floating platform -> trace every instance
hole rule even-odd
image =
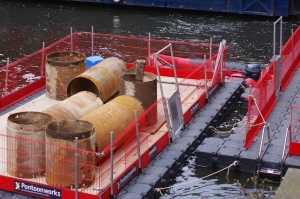
[[[284,151],[285,134],[290,122],[290,107],[299,104],[300,100],[297,96],[300,86],[299,80],[300,76],[300,70],[297,70],[291,82],[284,92],[278,95],[278,101],[275,107],[266,121],[269,125],[270,138],[269,139],[266,131],[262,141],[262,134],[263,130],[261,129],[251,146],[247,149],[244,147],[245,143],[245,122],[240,123],[238,127],[234,129],[233,133],[227,138],[218,138],[214,137],[206,138],[196,150],[195,154],[197,157],[195,162],[199,165],[213,167],[217,167],[220,169],[226,167],[234,161],[238,161],[239,163],[237,169],[239,172],[252,174],[256,172],[259,167],[262,174],[279,176],[289,168],[300,168],[300,156],[288,155],[285,161],[284,157],[288,151],[289,141],[286,142],[287,146]],[[261,146],[261,157],[259,159],[260,147]]]

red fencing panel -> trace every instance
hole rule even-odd
[[[282,50],[281,73],[281,90],[284,91],[293,76],[295,72],[298,68],[300,64],[300,26],[299,26],[284,46]]]
[[[290,133],[290,143],[289,154],[294,155],[300,155],[300,107],[298,106],[293,106],[292,105],[291,110]]]
[[[252,88],[252,92],[248,98],[248,111],[247,116],[246,135],[245,148],[249,148],[251,145],[256,135],[257,135],[265,121],[271,112],[277,101],[276,96],[276,79],[275,73],[276,67],[276,62],[274,61],[269,64],[267,69],[263,72],[261,77],[254,88]]]

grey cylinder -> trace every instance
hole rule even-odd
[[[89,187],[94,181],[95,175],[95,154],[91,152],[95,150],[95,133],[93,124],[87,121],[75,120],[61,120],[59,121],[55,121],[47,125],[46,134],[46,142],[50,144],[46,144],[46,180],[49,185],[71,188],[75,186],[75,152],[76,154],[75,145],[75,138],[78,137],[78,184],[79,188]]]
[[[45,171],[45,132],[47,124],[53,121],[55,119],[50,115],[45,113],[35,112],[18,112],[20,113],[15,113],[9,116],[7,122],[7,135],[9,136],[7,139],[7,170],[10,175],[21,178],[34,178],[39,176],[43,176]]]
[[[103,103],[100,98],[95,95],[94,93],[86,91],[82,91],[82,92],[77,93],[66,99],[47,109],[42,112],[52,115],[56,120],[75,120],[80,118],[97,108],[100,107]]]

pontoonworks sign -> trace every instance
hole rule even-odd
[[[49,198],[54,199],[61,199],[62,197],[62,191],[58,189],[54,188],[50,188],[48,187],[30,183],[21,181],[19,180],[15,180],[14,183],[14,189],[16,192],[33,195],[33,196],[37,196]]]

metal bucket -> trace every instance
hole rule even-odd
[[[55,52],[51,53],[46,56],[46,96],[52,99],[59,100],[63,100],[68,97],[67,92],[67,87],[69,83],[72,79],[85,71],[86,69],[85,55],[77,52],[69,52]]]
[[[8,134],[7,143],[7,171],[10,175],[21,178],[34,178],[39,176],[43,176],[45,171],[45,132],[47,124],[55,120],[51,115],[45,113],[35,112],[18,112],[20,113],[15,113],[9,116],[7,122],[7,136]]]
[[[89,91],[95,93],[104,103],[108,100],[115,94],[119,91],[119,76],[127,70],[127,66],[125,62],[119,58],[113,57],[105,59],[80,75],[74,78],[69,84],[67,90],[68,95],[71,96],[81,91]]]
[[[101,106],[103,103],[99,97],[98,97],[93,93],[87,91],[84,91],[77,93],[66,99],[47,109],[42,112],[47,113],[51,115],[57,120],[68,120],[66,119],[74,120],[78,119],[82,117],[97,108]]]
[[[81,120],[89,121],[93,124],[95,128],[97,148],[100,153],[110,144],[110,133],[113,132],[115,138],[131,123],[135,120],[134,110],[137,110],[138,115],[142,114],[144,110],[142,106],[140,101],[133,97],[124,95],[115,98],[97,109],[93,111],[81,118]]]
[[[136,74],[124,73],[120,76],[120,89],[119,94],[122,95],[127,95],[135,97],[142,102],[142,104],[145,109],[146,110],[157,101],[157,80],[156,75],[148,72],[145,72],[141,81],[136,80]],[[153,107],[149,112],[146,117],[146,122],[147,126],[151,126],[157,123],[157,107]]]
[[[46,147],[46,182],[50,185],[71,188],[75,188],[75,155],[76,151],[75,146],[75,138],[78,137],[78,179],[78,187],[82,188],[90,186],[93,182],[95,177],[95,154],[91,151],[95,151],[95,133],[93,124],[87,121],[73,120],[61,120],[59,121],[55,121],[47,125],[46,134],[46,142],[49,143]]]

